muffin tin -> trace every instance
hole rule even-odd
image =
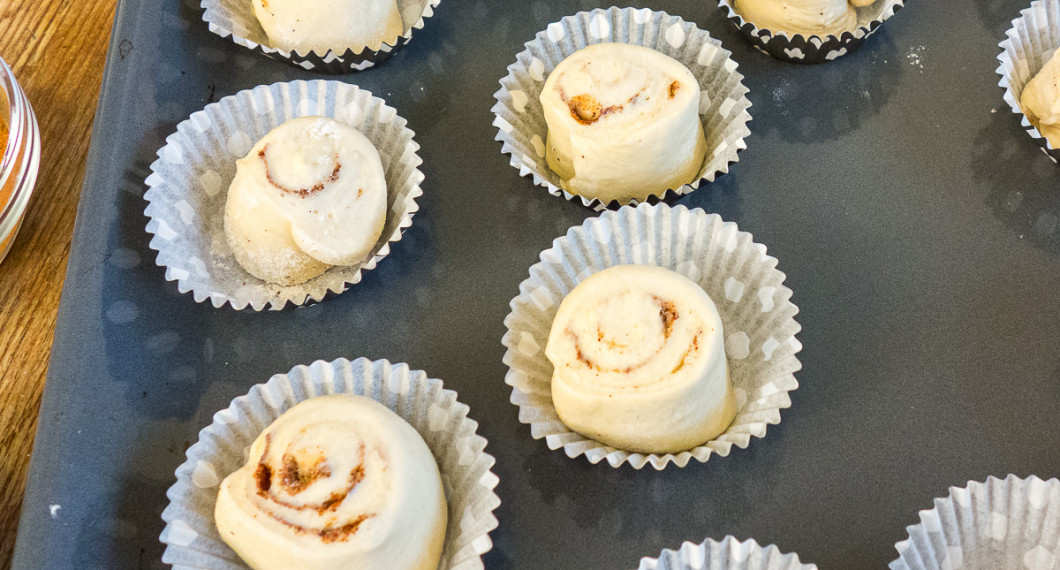
[[[779,425],[727,458],[659,472],[574,461],[528,435],[504,381],[503,319],[529,268],[557,237],[597,214],[547,194],[511,168],[492,127],[492,95],[525,41],[566,15],[603,6],[562,1],[445,3],[410,43],[374,69],[339,77],[387,100],[415,131],[425,179],[415,220],[385,258],[351,290],[308,307],[260,312],[221,310],[182,294],[155,263],[143,211],[149,165],[177,124],[212,101],[258,85],[322,77],[246,50],[208,31],[195,1],[164,3],[121,0],[96,121],[14,561],[14,568],[162,568],[161,513],[187,447],[217,411],[270,375],[299,363],[361,356],[406,363],[442,380],[468,405],[496,463],[499,526],[483,559],[486,568],[635,568],[641,558],[684,543],[750,537],[823,568],[886,567],[908,524],[950,486],[1011,473],[1048,479],[1060,472],[1060,381],[1060,180],[1055,167],[1009,115],[993,70],[998,43],[1026,1],[912,2],[855,51],[822,66],[796,66],[761,54],[710,3],[676,0],[634,4],[692,21],[733,53],[752,104],[751,134],[734,170],[676,202],[735,222],[778,259],[799,310],[799,385]]]

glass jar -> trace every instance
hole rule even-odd
[[[39,165],[41,144],[39,130],[35,115],[25,94],[16,81],[8,65],[0,58],[0,116],[7,128],[7,137],[0,163],[0,264],[5,258],[20,227],[36,180]]]

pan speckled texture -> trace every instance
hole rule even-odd
[[[918,512],[952,487],[1010,473],[1047,479],[1060,473],[1060,302],[1060,172],[1010,114],[996,75],[998,46],[1028,0],[911,1],[855,51],[824,65],[802,66],[776,60],[755,50],[709,1],[671,0],[631,3],[692,21],[733,54],[755,117],[737,168],[675,203],[715,213],[752,235],[779,261],[799,312],[799,385],[781,423],[727,458],[665,470],[614,468],[571,459],[532,438],[509,399],[502,336],[511,298],[553,240],[598,214],[549,195],[510,166],[492,124],[493,92],[527,39],[568,15],[609,5],[557,0],[469,0],[447,3],[385,65],[339,78],[387,100],[415,131],[425,179],[415,220],[383,261],[348,292],[290,311],[220,311],[183,294],[153,262],[143,196],[150,163],[178,123],[213,101],[259,85],[321,76],[258,55],[208,31],[196,0],[165,2],[122,0],[96,122],[14,562],[14,568],[162,568],[161,513],[186,449],[217,412],[269,375],[301,363],[363,356],[407,363],[457,391],[496,459],[498,522],[483,562],[488,569],[636,568],[640,559],[690,541],[752,538],[824,568],[885,568]]]

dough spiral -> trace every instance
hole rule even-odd
[[[551,329],[545,354],[553,364],[552,396],[558,415],[568,427],[588,437],[617,448],[644,453],[668,453],[690,449],[723,433],[735,416],[735,399],[728,376],[720,316],[708,295],[695,283],[672,271],[654,266],[624,265],[598,272],[581,283],[563,300]]]
[[[226,238],[238,263],[249,273],[262,280],[281,285],[296,285],[319,275],[332,265],[353,265],[367,258],[380,236],[386,219],[387,193],[384,171],[379,153],[367,137],[352,127],[326,117],[301,117],[284,122],[261,138],[246,156],[237,161],[237,169],[228,191],[224,215],[224,227]]]
[[[694,181],[702,168],[706,151],[706,142],[699,112],[701,87],[692,72],[680,62],[651,48],[623,43],[602,43],[582,48],[559,63],[546,80],[540,98],[547,127],[546,159],[550,169],[560,176],[566,191],[604,202],[642,200]]]
[[[281,416],[253,442],[247,464],[223,480],[214,513],[220,535],[248,564],[257,569],[310,569],[373,568],[433,570],[438,566],[446,525],[446,507],[438,470],[430,450],[414,428],[384,406],[365,397],[335,394],[304,401]]]

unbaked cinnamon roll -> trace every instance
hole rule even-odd
[[[654,266],[622,265],[600,271],[579,284],[563,299],[552,325],[545,352],[554,367],[551,396],[560,419],[575,432],[616,448],[643,453],[672,453],[690,449],[722,434],[735,418],[736,406],[724,352],[722,322],[713,301],[696,283],[673,271]]]
[[[1020,107],[1031,123],[1049,142],[1053,148],[1060,148],[1060,50],[1056,50],[1046,62],[1042,68],[1027,84],[1023,90],[1020,99]]]
[[[545,82],[540,99],[548,128],[546,157],[549,167],[561,177],[563,187],[569,192],[604,202],[642,200],[694,181],[703,165],[706,143],[699,115],[700,91],[698,81],[682,63],[650,48],[620,43],[605,43],[585,47],[561,61]]]
[[[251,447],[248,463],[222,481],[214,514],[220,535],[248,565],[258,570],[341,569],[436,570],[440,559],[447,521],[446,506],[440,476],[433,455],[417,431],[385,406],[362,396],[334,395],[312,398],[288,410],[260,434]]]
[[[322,55],[330,49],[341,55],[349,49],[359,52],[366,48],[379,51],[383,42],[395,44],[403,31],[403,24],[396,0],[315,0],[311,3],[300,0],[253,0],[254,13],[269,39],[273,47],[305,54],[312,51]]]
[[[853,31],[857,26],[857,8],[871,5],[876,0],[736,0],[734,8],[744,19],[763,29],[786,32],[794,34],[825,36],[831,35],[838,36],[845,31]]]
[[[237,261],[249,273],[262,280],[281,285],[295,285],[317,276],[333,265],[352,265],[365,259],[380,237],[386,217],[387,193],[383,168],[378,151],[367,138],[353,127],[326,117],[304,117],[287,121],[266,134],[238,164],[228,192],[224,220],[225,234]]]

